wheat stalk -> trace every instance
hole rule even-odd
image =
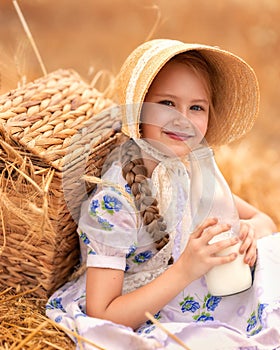
[[[47,75],[47,71],[44,64],[38,49],[34,40],[31,32],[26,21],[22,12],[17,2],[17,0],[13,0],[13,4],[21,22],[25,32],[29,40],[37,58],[41,68],[44,75],[45,76]]]
[[[145,315],[150,321],[163,331],[172,339],[184,349],[187,350],[191,350],[184,342],[172,333],[167,329],[157,320],[148,312],[146,312]]]

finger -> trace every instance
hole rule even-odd
[[[233,238],[225,239],[215,243],[209,244],[208,253],[209,251],[210,255],[222,255],[226,256],[227,255],[226,252],[224,252],[227,248],[231,247],[237,244],[239,241],[238,237],[231,237]],[[237,255],[237,248],[236,251],[234,254]]]
[[[240,247],[239,252],[240,254],[244,254],[249,248],[252,242],[252,240],[251,239],[247,237],[241,244]]]
[[[247,258],[247,255],[244,259],[244,263],[245,263],[252,267],[252,265],[253,267],[255,263],[257,258],[257,254],[251,254],[253,255],[249,255]]]
[[[207,244],[213,239],[217,236],[223,233],[228,231],[230,229],[230,225],[226,224],[216,224],[204,230],[202,237],[203,243],[206,244]]]
[[[237,258],[238,254],[235,252],[234,252],[227,255],[219,256],[214,256],[212,259],[212,264],[213,266],[218,265],[225,264],[233,261]]]
[[[252,267],[255,265],[257,259],[257,255],[255,255],[255,256],[251,258],[251,259],[248,263],[249,266]]]
[[[204,230],[217,224],[218,221],[217,218],[208,218],[200,225],[198,225],[192,233],[193,234],[191,234],[193,238],[197,238],[201,237],[201,236],[204,231]]]
[[[253,241],[254,243],[254,231],[253,229],[248,227],[248,231],[247,231],[246,235],[243,236],[244,238],[242,243],[240,247],[240,254],[244,254],[249,248],[252,244]]]
[[[247,236],[249,232],[250,227],[246,223],[242,222],[241,223],[239,236],[240,240],[244,241]]]
[[[244,262],[250,265],[250,266],[255,263],[257,254],[257,250],[256,243],[254,240],[244,256]]]

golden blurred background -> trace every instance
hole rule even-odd
[[[259,117],[251,133],[242,140],[228,147],[224,147],[217,152],[217,158],[225,175],[234,191],[250,202],[271,215],[280,228],[280,137],[280,99],[278,85],[280,74],[279,58],[280,54],[280,2],[276,0],[218,0],[214,1],[202,0],[79,0],[17,0],[20,6],[37,45],[47,71],[51,72],[60,68],[74,68],[86,81],[91,81],[95,74],[101,70],[109,70],[112,74],[116,74],[127,55],[138,45],[147,39],[156,38],[168,38],[177,39],[187,42],[197,42],[221,47],[242,57],[254,68],[259,79],[261,98],[260,112]],[[40,77],[43,73],[24,31],[11,0],[0,0],[0,94],[16,87],[18,83],[28,82]]]

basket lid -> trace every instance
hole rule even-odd
[[[116,114],[111,112],[109,107],[113,105],[112,101],[103,97],[103,94],[82,80],[79,74],[73,70],[60,69],[45,76],[0,96],[0,131],[6,142],[17,145],[48,164],[59,170],[64,166],[66,161],[82,152],[88,140],[82,141],[85,133],[90,133],[92,148],[99,146],[105,140],[115,133]]]

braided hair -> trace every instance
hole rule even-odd
[[[155,241],[159,251],[169,240],[169,235],[166,231],[166,225],[162,216],[160,215],[158,205],[157,199],[153,197],[151,189],[147,180],[147,168],[145,167],[139,146],[131,139],[123,144],[121,154],[123,164],[122,171],[122,175],[130,187],[134,198],[135,205],[140,214],[143,219],[143,222],[147,231]]]

